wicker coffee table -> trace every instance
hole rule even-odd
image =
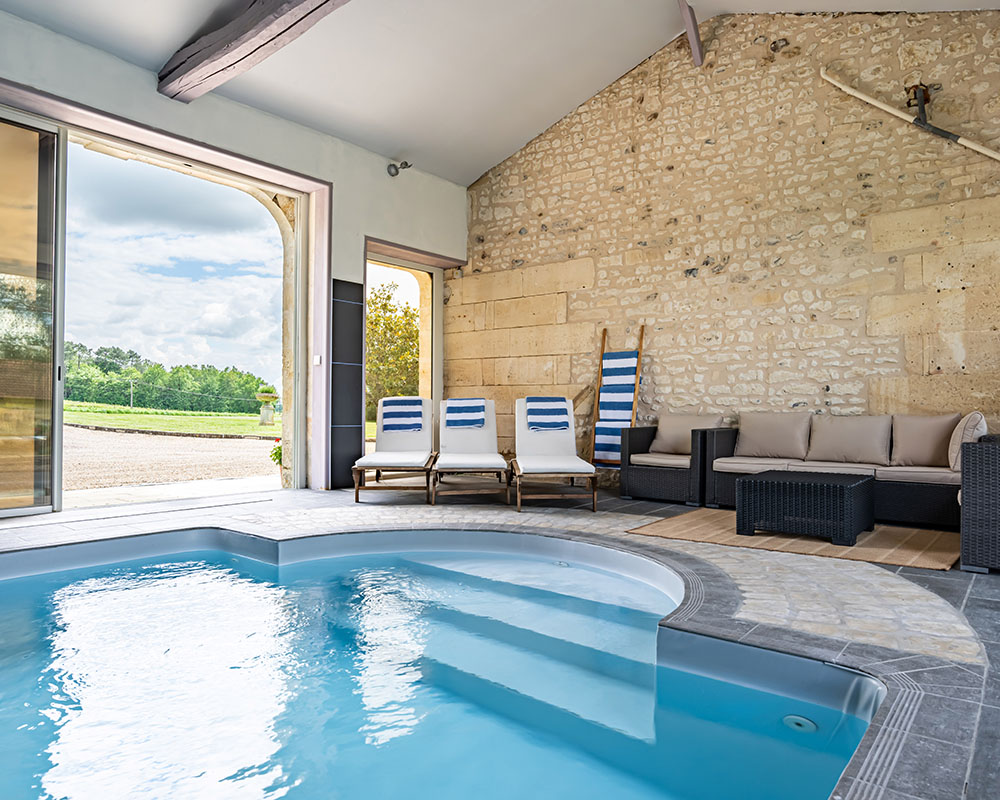
[[[757,474],[741,476],[736,482],[737,534],[753,535],[759,530],[829,538],[834,545],[853,546],[859,533],[874,528],[874,477],[863,475],[777,471],[767,471]]]

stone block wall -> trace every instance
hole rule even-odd
[[[736,413],[751,408],[807,408],[826,413],[930,412],[982,408],[1000,428],[1000,163],[932,136],[842,93],[819,77],[820,66],[885,101],[904,109],[906,86],[920,81],[932,87],[931,122],[1000,148],[1000,11],[925,14],[733,15],[702,23],[707,63],[694,68],[685,39],[675,40],[483,176],[469,188],[469,264],[445,280],[445,396],[488,396],[497,401],[502,449],[513,450],[513,399],[536,391],[573,397],[596,382],[600,331],[607,326],[612,348],[633,347],[640,323],[647,325],[640,416],[649,420],[664,410]],[[580,432],[589,438],[590,399],[578,407]]]

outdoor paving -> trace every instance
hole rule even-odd
[[[65,426],[63,430],[64,442],[64,490],[74,490],[224,478],[242,478],[277,474],[277,468],[269,458],[269,453],[274,444],[272,440],[229,439],[112,432]]]
[[[180,499],[203,498],[215,498],[233,495],[277,490],[281,488],[281,479],[277,469],[271,469],[268,474],[249,477],[207,479],[180,482],[117,486],[88,489],[75,489],[63,492],[63,509],[93,508],[147,503]]]
[[[370,492],[356,506],[351,492],[284,491],[156,503],[112,509],[80,509],[55,516],[0,520],[0,549],[9,550],[186,528],[221,527],[278,540],[330,533],[365,530],[454,528],[539,533],[605,544],[643,554],[674,568],[686,582],[686,602],[662,624],[837,663],[877,675],[890,691],[833,796],[839,800],[960,800],[993,800],[1000,795],[1000,765],[996,756],[1000,742],[1000,576],[881,567],[865,563],[656,538],[626,532],[652,518],[686,513],[687,507],[641,501],[628,501],[602,493],[597,515],[583,509],[586,499],[529,504],[521,514],[502,504],[450,496],[434,507],[423,504],[422,493]]]

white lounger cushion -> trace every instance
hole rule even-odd
[[[527,424],[525,398],[516,399],[515,411],[516,460],[523,474],[568,473],[582,475],[593,475],[596,471],[595,467],[577,456],[572,403],[567,399],[566,404],[570,422],[569,428],[565,430],[531,431]]]
[[[361,458],[355,463],[355,467],[370,468],[415,467],[423,467],[431,456],[431,450],[422,451],[374,452]]]
[[[517,462],[523,474],[543,474],[568,473],[584,475],[592,475],[595,471],[595,466],[574,455],[554,455],[550,456],[540,455],[533,455],[523,456],[517,455]]]
[[[440,471],[453,470],[504,470],[508,467],[506,460],[498,453],[442,453],[435,464],[435,469]]]

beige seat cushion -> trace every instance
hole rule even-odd
[[[960,414],[951,414],[926,416],[910,415],[893,415],[892,430],[892,451],[891,466],[950,467],[949,458],[949,448],[952,435],[960,420]]]
[[[808,449],[812,414],[808,412],[742,412],[740,416],[735,456],[765,458],[805,459]]]
[[[807,461],[846,462],[882,465],[888,465],[890,460],[890,440],[892,428],[892,416],[849,416],[813,415],[812,426]]]
[[[790,470],[805,472],[834,473],[874,476],[877,469],[882,465],[871,463],[858,463],[834,461],[807,461],[802,462],[801,466],[789,467]]]
[[[649,453],[658,453],[690,455],[691,451],[691,431],[695,429],[722,427],[724,417],[720,414],[714,415],[684,414],[664,414],[659,417],[656,436],[649,449]]]
[[[988,428],[984,415],[978,411],[974,411],[963,417],[954,430],[951,437],[948,450],[949,464],[951,469],[957,471],[961,469],[961,445],[968,442],[975,442],[988,433]]]
[[[677,468],[682,468],[686,469],[690,468],[690,455],[685,455],[652,452],[643,454],[635,454],[630,456],[630,464],[644,466],[653,466]]]
[[[876,480],[883,481],[891,481],[956,485],[961,485],[961,473],[952,470],[948,467],[896,466],[881,467],[876,470]]]
[[[800,460],[776,458],[764,458],[735,456],[715,459],[713,469],[718,472],[753,474],[770,470],[777,470],[786,471],[790,469],[796,469],[805,462]]]

